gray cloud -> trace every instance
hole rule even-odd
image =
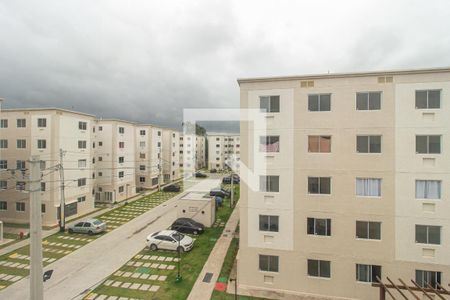
[[[450,3],[444,0],[431,2],[415,1],[333,1],[220,1],[216,0],[159,2],[151,1],[18,1],[0,1],[0,96],[6,99],[3,107],[43,107],[56,106],[91,113],[101,117],[113,117],[174,127],[180,127],[183,108],[227,108],[239,106],[239,92],[236,77],[269,76],[298,74],[444,66],[450,65],[450,39],[447,32],[450,24]],[[208,127],[226,130],[227,126],[207,123]]]

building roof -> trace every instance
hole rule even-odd
[[[265,82],[276,81],[301,80],[323,79],[340,78],[356,77],[379,76],[408,75],[419,74],[444,73],[450,72],[450,67],[442,67],[440,68],[414,69],[396,70],[375,71],[363,72],[339,73],[313,74],[298,75],[286,76],[264,77],[246,78],[238,78],[237,81],[239,85],[242,83]]]
[[[228,133],[214,132],[208,133],[207,131],[207,136],[240,136],[240,133]]]
[[[76,114],[87,116],[95,118],[95,116],[93,115],[81,112],[64,109],[52,107],[47,107],[49,108],[16,108],[2,109],[2,112],[12,112],[31,111],[48,111],[50,110],[63,112],[67,113]]]

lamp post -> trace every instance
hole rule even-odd
[[[181,247],[180,243],[181,237],[182,236],[178,235],[178,246],[177,250],[178,254],[177,271],[177,275],[175,281],[177,283],[181,282],[182,280],[181,272],[180,268],[181,260]]]
[[[237,297],[237,278],[230,278],[230,280],[229,278],[230,282],[233,282],[234,280],[235,285],[234,298],[235,300],[239,299]]]

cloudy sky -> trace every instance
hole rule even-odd
[[[446,0],[415,1],[411,0],[299,1],[194,0],[166,1],[123,1],[0,0],[0,98],[5,98],[4,107],[61,107],[94,114],[100,117],[113,117],[174,127],[180,127],[183,108],[231,108],[239,106],[239,91],[235,78],[321,73],[450,66],[450,2]]]

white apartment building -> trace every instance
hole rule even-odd
[[[137,124],[135,128],[136,144],[136,181],[138,189],[152,189],[158,187],[158,183],[163,180],[160,177],[162,173],[162,154],[163,141],[162,128],[152,125],[145,125]]]
[[[75,217],[94,210],[93,178],[92,174],[93,166],[93,142],[94,116],[77,112],[54,108],[48,109],[3,109],[0,113],[0,218],[3,222],[29,223],[30,208],[29,204],[30,198],[28,182],[30,174],[29,169],[31,156],[39,155],[41,163],[42,182],[41,186],[42,214],[43,225],[49,226],[58,224],[60,201],[60,188],[61,180],[59,175],[60,149],[64,150],[63,161],[65,185],[65,217]]]
[[[179,155],[180,163],[180,167],[182,167],[184,173],[191,173],[199,169],[206,167],[206,138],[203,136],[191,134],[180,134],[180,157]]]
[[[224,133],[212,133],[207,135],[208,145],[208,169],[224,170],[228,169],[229,164],[234,165],[236,171],[240,170],[239,169],[240,155],[240,134]]]
[[[378,299],[380,290],[371,286],[378,276],[385,281],[388,276],[396,281],[400,278],[409,283],[412,278],[421,286],[441,284],[445,287],[450,280],[450,154],[450,68],[435,69],[244,79],[238,79],[241,95],[241,108],[253,111],[242,111],[241,136],[240,246],[238,257],[238,280],[240,292],[270,298],[279,298],[291,295],[300,299],[315,296],[327,298]]]
[[[111,119],[100,119],[96,121],[94,134],[96,143],[94,150],[95,172],[95,200],[101,202],[114,202],[126,199],[136,195],[136,178],[135,165],[136,163],[135,124],[127,121]]]
[[[163,179],[164,183],[176,180],[180,178],[180,163],[179,159],[180,151],[180,132],[170,129],[163,129],[162,133],[163,135],[162,163]]]

